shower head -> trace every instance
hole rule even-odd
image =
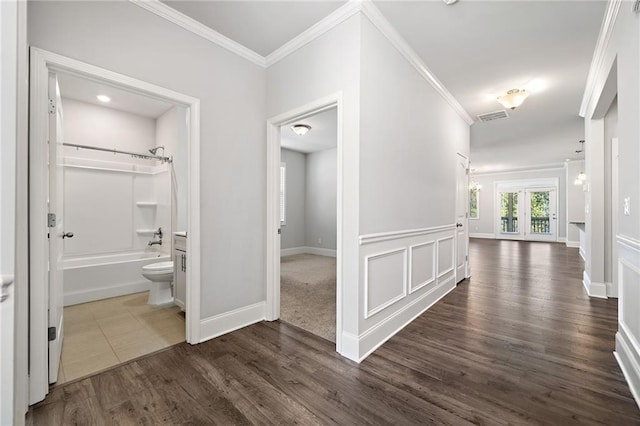
[[[158,150],[161,149],[163,150],[163,154],[164,152],[164,146],[159,146],[149,149],[149,152],[154,155],[156,155]]]

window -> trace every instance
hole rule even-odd
[[[286,210],[286,164],[281,162],[280,169],[280,224],[285,226]]]
[[[479,198],[479,189],[477,185],[475,185],[470,187],[469,206],[469,219],[479,219],[479,211],[478,206]]]

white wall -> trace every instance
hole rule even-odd
[[[305,247],[305,215],[306,155],[302,153],[286,149],[281,149],[281,162],[286,164],[286,224],[281,227],[281,249],[287,249]]]
[[[359,162],[360,56],[360,15],[354,15],[267,69],[267,117],[273,117],[338,92],[342,95],[343,104],[342,116],[337,119],[343,123],[342,146],[342,181],[343,194],[342,201],[343,211],[342,222],[343,240],[338,250],[343,255],[337,264],[343,280],[342,291],[343,308],[341,313],[343,322],[342,334],[337,340],[348,340],[339,351],[352,359],[359,359],[357,346],[349,343],[358,335],[358,313],[361,302],[358,291],[359,257],[358,239],[359,179]]]
[[[592,71],[595,83],[585,91],[586,107],[585,115],[586,157],[587,178],[589,185],[586,201],[587,242],[586,249],[585,286],[589,292],[599,291],[599,295],[604,295],[604,231],[605,227],[604,212],[604,149],[606,145],[606,130],[605,115],[616,93],[618,113],[617,133],[619,141],[619,193],[617,246],[618,254],[619,328],[616,337],[616,357],[636,399],[640,404],[640,311],[637,304],[640,299],[640,169],[638,165],[640,161],[640,123],[638,119],[640,112],[640,32],[638,17],[626,2],[622,2],[608,41],[596,66]],[[629,214],[625,215],[623,209],[624,198],[629,198]],[[620,5],[616,2],[609,2],[610,7]]]
[[[441,96],[393,46],[390,42],[367,18],[362,18],[360,149],[360,234],[364,240],[360,248],[360,263],[359,297],[366,302],[359,307],[359,355],[365,356],[445,294],[455,288],[454,271],[457,153],[469,156],[469,127]],[[383,242],[366,238],[375,233],[391,233]],[[420,235],[406,236],[402,232],[417,229],[425,230]],[[450,226],[443,231],[436,227]]]
[[[479,195],[479,219],[469,219],[469,231],[472,235],[483,237],[488,237],[495,236],[497,219],[495,187],[495,182],[510,181],[520,181],[536,179],[558,179],[557,218],[558,239],[562,239],[566,238],[567,221],[566,195],[567,189],[566,179],[567,180],[565,169],[560,169],[537,170],[510,172],[502,172],[494,174],[476,174],[471,177],[473,181],[477,182],[482,186]]]
[[[336,250],[337,220],[336,210],[337,206],[337,149],[329,149],[306,154],[305,173],[305,246],[332,250]]]
[[[604,171],[604,221],[605,225],[604,230],[604,282],[609,283],[613,282],[613,268],[618,266],[612,261],[613,241],[614,237],[612,207],[612,169],[611,165],[612,157],[612,139],[618,137],[618,115],[617,100],[614,100],[611,106],[604,117],[604,151],[603,155]]]
[[[155,146],[165,146],[164,155],[173,157],[173,162],[171,166],[173,170],[172,193],[172,204],[173,208],[171,230],[176,231],[185,232],[187,228],[187,218],[188,208],[187,201],[188,189],[187,176],[188,172],[187,167],[187,123],[186,108],[177,105],[156,119],[156,139]],[[157,155],[162,155],[163,150],[159,150]]]
[[[201,255],[203,259],[201,273],[201,317],[206,318],[258,303],[265,299],[264,278],[265,155],[265,71],[258,66],[129,2],[49,2],[29,2],[29,41],[32,45],[186,94],[201,99]]]

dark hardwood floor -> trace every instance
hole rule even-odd
[[[260,323],[197,346],[182,344],[91,377],[54,388],[46,400],[31,409],[28,421],[38,425],[81,424],[397,424],[463,425],[468,424],[547,424],[554,425],[595,424],[617,425],[640,424],[640,413],[612,353],[617,325],[617,300],[588,299],[581,284],[583,265],[576,250],[557,244],[485,240],[472,240],[470,252],[472,276],[359,365],[336,355],[332,343],[281,322]]]

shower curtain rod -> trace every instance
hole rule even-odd
[[[172,163],[172,157],[152,155],[150,154],[138,153],[126,151],[98,147],[78,144],[68,143],[63,143],[63,146],[66,146],[84,149],[94,150],[113,153],[114,154],[122,154],[129,155],[134,158],[148,159],[153,160],[153,159],[158,160],[165,162]]]

